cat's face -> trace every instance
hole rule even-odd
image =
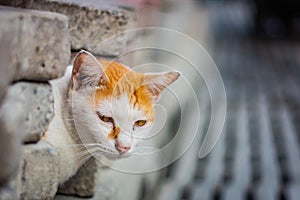
[[[81,51],[74,60],[71,82],[72,105],[73,115],[77,131],[83,143],[90,144],[92,151],[111,159],[125,157],[131,154],[135,149],[139,142],[139,138],[146,137],[149,132],[154,121],[155,114],[153,106],[163,89],[164,89],[179,77],[179,72],[172,72],[149,74],[137,73],[118,63],[109,61],[101,60],[97,61],[96,58],[86,51]]]

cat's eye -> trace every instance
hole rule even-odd
[[[101,114],[97,112],[97,114],[102,121],[104,122],[108,122],[113,123],[113,121],[112,117],[109,117],[102,115]]]
[[[140,127],[144,126],[147,122],[146,120],[139,120],[135,122],[134,125]]]
[[[100,115],[100,119],[105,122],[112,122],[112,118],[111,117],[101,116]]]

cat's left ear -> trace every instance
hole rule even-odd
[[[95,87],[96,86],[103,85],[107,83],[108,79],[101,65],[95,57],[90,53],[86,51],[82,50],[76,55],[73,62],[72,77],[73,89],[77,90],[82,87],[89,86]]]
[[[155,101],[159,99],[160,93],[167,87],[176,80],[177,80],[180,75],[180,73],[178,72],[165,72],[161,73],[147,73],[144,75],[144,79],[143,84],[147,86],[148,89],[153,96],[153,100]]]

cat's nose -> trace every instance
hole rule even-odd
[[[124,146],[117,142],[116,143],[115,145],[117,150],[121,153],[125,153],[130,150],[131,147],[129,146]]]

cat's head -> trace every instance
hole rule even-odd
[[[84,143],[91,147],[92,151],[104,155],[108,158],[118,158],[129,155],[134,151],[139,141],[138,139],[140,135],[147,136],[154,121],[155,114],[153,106],[162,91],[179,77],[179,72],[149,73],[137,73],[119,63],[102,60],[97,60],[91,53],[82,50],[74,59],[69,94],[69,99],[77,132]]]

